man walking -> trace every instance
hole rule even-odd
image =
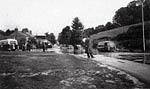
[[[92,51],[90,47],[89,37],[88,35],[85,41],[85,53],[87,53],[87,57],[90,58],[94,58]]]

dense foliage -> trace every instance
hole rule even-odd
[[[69,26],[66,26],[66,27],[62,29],[62,31],[59,35],[58,40],[60,44],[70,44],[70,39],[71,41],[70,37],[71,39],[71,32],[72,32]]]
[[[53,44],[57,43],[56,42],[56,41],[54,33],[50,33],[49,35],[49,33],[45,33],[46,37],[46,39],[52,43]]]
[[[92,27],[93,28],[88,28],[84,30],[84,34],[90,35],[98,33],[103,31],[112,30],[112,29],[120,27],[129,25],[138,23],[142,22],[142,7],[139,1],[137,0],[133,0],[135,1],[131,1],[126,7],[122,7],[116,11],[115,16],[114,14],[113,20],[112,22],[108,21],[105,25],[106,26],[102,25],[98,25],[98,26],[94,28]],[[150,13],[149,15],[150,9],[150,0],[145,0],[144,5],[144,21],[149,21],[150,19]]]
[[[11,30],[9,29],[5,31],[1,30],[0,29],[0,34],[4,36],[8,36],[14,32],[16,30]]]
[[[115,36],[115,40],[116,40],[120,43],[118,44],[126,48],[131,50],[138,49],[143,50],[143,38],[142,25],[137,25],[139,26],[134,26],[130,27],[128,31],[125,33],[119,34],[116,38]],[[150,25],[148,24],[146,24],[145,27],[145,32],[146,46],[146,50],[149,51],[150,49],[148,47],[150,44],[146,42],[150,40],[150,32],[149,28],[150,30]]]
[[[58,40],[60,44],[68,44],[69,46],[69,44],[73,45],[82,44],[83,33],[83,29],[84,27],[82,23],[80,21],[78,17],[75,17],[73,21],[72,22],[71,29],[70,26],[66,26],[66,27],[62,29],[62,31],[59,35]]]
[[[74,45],[78,44],[82,44],[82,37],[83,35],[82,34],[84,26],[83,25],[80,21],[78,17],[75,17],[73,21],[71,26],[72,28],[71,40],[71,44]]]
[[[141,2],[137,1],[139,0],[135,0],[131,2],[126,6],[128,7],[122,7],[116,11],[115,16],[114,14],[113,22],[116,23],[121,24],[119,25],[124,26],[138,23],[142,22],[141,17],[142,19],[142,9]],[[149,21],[150,19],[150,13],[149,15],[150,9],[150,0],[145,0],[144,5],[144,19],[145,21]]]

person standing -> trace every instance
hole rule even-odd
[[[46,49],[46,45],[44,41],[42,44],[43,51],[44,53]]]
[[[88,58],[94,58],[92,51],[90,47],[90,39],[88,35],[85,41],[85,53],[86,53]]]
[[[27,43],[27,49],[30,53],[31,47],[30,43]]]
[[[25,44],[26,43],[22,44],[22,51],[25,51],[26,47],[25,48]]]
[[[15,44],[11,44],[11,51],[15,51]]]

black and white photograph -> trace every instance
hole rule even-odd
[[[150,0],[0,0],[0,89],[150,89]]]

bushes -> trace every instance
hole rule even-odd
[[[130,27],[126,33],[120,34],[116,37],[114,38],[117,42],[118,40],[119,45],[120,45],[130,50],[142,50],[143,48],[143,36],[142,25],[137,25],[139,26],[134,26]],[[145,26],[145,35],[146,41],[150,40],[150,27],[147,23]],[[147,51],[150,50],[149,43],[146,44],[146,49]]]

